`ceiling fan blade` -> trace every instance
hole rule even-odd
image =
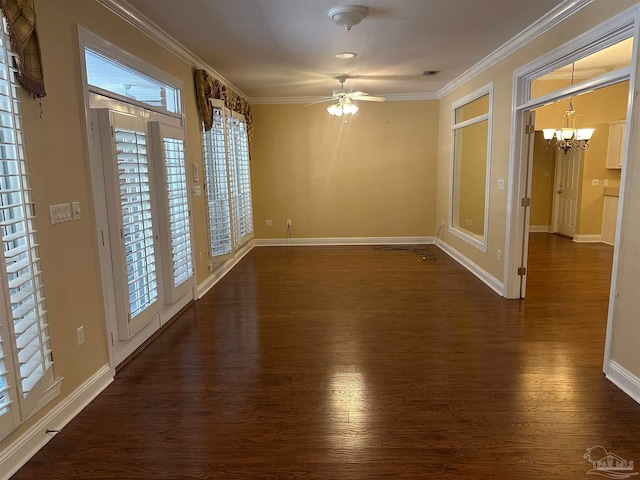
[[[303,105],[305,106],[309,106],[318,104],[323,103],[330,102],[334,102],[338,100],[334,97],[328,97]]]
[[[352,100],[357,101],[365,101],[380,102],[384,102],[386,98],[382,97],[373,96],[366,94],[362,94],[356,96],[350,97]],[[362,92],[358,92],[356,93],[360,93]]]

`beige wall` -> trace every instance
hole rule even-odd
[[[251,144],[251,166],[255,235],[257,239],[286,238],[286,220],[292,219],[292,237],[299,238],[387,237],[426,236],[435,234],[435,208],[438,108],[438,101],[359,103],[360,111],[345,124],[343,119],[333,117],[326,112],[326,105],[252,105],[255,131]],[[272,220],[273,227],[265,227],[265,220]]]
[[[530,226],[547,227],[551,226],[554,189],[555,161],[555,157],[556,153],[555,149],[546,149],[547,143],[544,139],[541,131],[536,131],[533,157],[531,195]]]
[[[589,149],[584,152],[582,167],[583,178],[576,230],[576,234],[585,235],[600,235],[602,228],[602,215],[604,203],[604,179],[609,180],[609,186],[619,186],[620,180],[620,170],[606,169],[606,162],[608,139],[608,123],[614,121],[625,120],[628,102],[629,82],[625,81],[617,84],[596,90],[574,98],[573,105],[579,115],[576,120],[577,128],[588,127],[596,129],[592,138],[589,142]],[[567,99],[536,109],[536,131],[545,128],[556,128],[564,126],[564,111],[568,109],[569,100]],[[599,180],[599,186],[594,187],[591,182],[595,179]],[[535,160],[533,181],[536,182]],[[533,196],[532,202],[536,201]]]

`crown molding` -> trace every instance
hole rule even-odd
[[[546,32],[594,1],[592,0],[566,0],[550,11],[490,54],[437,92],[437,97],[441,99],[475,77],[504,59]]]
[[[237,92],[240,95],[247,98],[245,94],[212,67],[194,54],[177,40],[171,36],[155,23],[125,0],[96,0],[97,3],[101,5],[126,22],[134,27],[171,52],[183,61],[194,68],[206,70],[209,74]]]
[[[251,105],[266,104],[302,104],[307,105],[326,102],[326,103],[330,103],[332,97],[304,96],[300,96],[296,97],[252,97],[248,99]],[[387,94],[375,95],[384,97],[386,101],[392,102],[397,101],[410,101],[433,100],[439,100],[440,97],[435,93],[421,93],[417,94]]]
[[[438,91],[434,93],[404,94],[396,94],[382,95],[389,101],[439,100],[486,70],[495,65],[516,51],[594,1],[595,0],[566,0],[538,20]],[[317,102],[323,97],[256,97],[250,98],[246,95],[212,67],[197,56],[125,0],[95,0],[101,5],[170,51],[183,61],[195,68],[207,70],[211,75],[235,90],[252,104],[307,104]]]

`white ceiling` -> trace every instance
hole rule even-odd
[[[351,75],[345,86],[347,91],[364,91],[373,95],[426,97],[437,92],[548,12],[564,2],[560,0],[346,0],[150,0],[122,0],[147,17],[221,75],[253,102],[327,96],[339,85],[335,77],[341,74]],[[369,15],[349,32],[334,24],[327,13],[330,8],[351,3],[366,6]],[[333,55],[344,51],[356,52],[359,56],[351,60],[337,60]],[[436,77],[423,77],[424,70],[441,70]]]

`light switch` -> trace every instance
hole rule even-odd
[[[72,203],[72,207],[73,221],[77,221],[81,219],[81,211],[80,202],[77,202],[77,201]]]
[[[600,180],[598,179],[592,179],[592,186],[595,187],[599,186],[600,184]]]
[[[195,196],[200,196],[202,193],[201,186],[192,186],[192,195]]]
[[[498,189],[503,190],[504,190],[505,184],[505,183],[504,179],[498,179]]]
[[[52,225],[66,222],[71,221],[72,217],[71,204],[69,203],[63,203],[65,204],[50,205],[50,220]]]

